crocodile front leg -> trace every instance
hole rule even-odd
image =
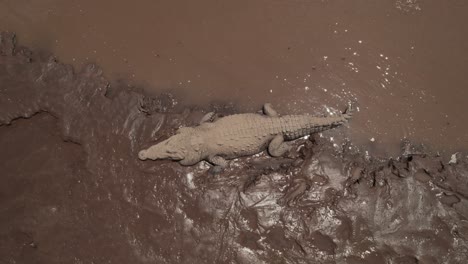
[[[279,157],[286,153],[290,148],[290,145],[286,142],[284,142],[284,137],[281,135],[277,135],[270,143],[268,147],[268,151],[271,156],[275,157]]]
[[[207,160],[215,166],[211,168],[210,171],[212,174],[216,174],[220,172],[225,168],[228,166],[228,161],[225,159],[223,157],[214,155],[215,156],[210,156]]]

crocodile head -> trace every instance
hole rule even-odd
[[[195,144],[198,140],[193,140],[197,137],[191,132],[190,128],[183,128],[178,131],[176,135],[174,135],[167,139],[147,149],[140,151],[138,155],[140,160],[153,159],[151,160],[162,159],[169,159],[179,161],[190,158],[200,148]]]

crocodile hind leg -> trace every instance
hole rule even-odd
[[[290,145],[286,142],[284,142],[284,137],[281,135],[277,135],[270,143],[268,147],[268,151],[270,155],[274,157],[278,157],[283,155],[290,149]]]
[[[263,107],[263,110],[264,114],[270,117],[277,117],[278,115],[278,114],[272,107],[270,103],[265,103]]]
[[[200,121],[199,124],[202,124],[207,122],[211,122],[215,121],[216,117],[216,113],[214,112],[210,112],[206,114],[205,114]]]
[[[226,167],[228,166],[228,161],[222,157],[220,156],[212,156],[208,158],[208,161],[214,165],[210,170],[210,173],[215,174],[216,174],[220,172]]]

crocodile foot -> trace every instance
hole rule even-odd
[[[277,112],[273,109],[271,104],[269,103],[265,103],[263,107],[263,110],[264,114],[270,117],[275,117],[279,116]]]
[[[221,173],[224,169],[222,166],[212,166],[208,171],[208,173],[214,176],[215,175],[217,175]]]
[[[343,117],[347,120],[351,119],[353,115],[354,111],[354,109],[352,105],[350,104],[345,110],[342,114]]]
[[[224,171],[222,170],[228,166],[228,161],[222,157],[220,156],[212,156],[208,158],[208,161],[215,166],[209,169],[210,174],[212,174],[214,175]]]
[[[268,151],[270,155],[274,157],[278,157],[282,156],[286,153],[291,149],[291,147],[290,143],[286,142],[284,142],[284,137],[281,135],[277,135],[270,143],[268,147]]]
[[[217,118],[217,114],[214,112],[210,112],[206,114],[202,117],[202,118],[199,123],[200,125],[204,123],[210,122],[214,122]]]

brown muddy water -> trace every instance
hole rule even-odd
[[[169,90],[185,104],[203,105],[215,101],[237,104],[241,111],[255,111],[266,101],[273,103],[280,113],[302,113],[325,114],[342,110],[350,102],[356,102],[360,111],[349,130],[349,135],[355,145],[362,146],[372,154],[397,155],[401,139],[406,138],[432,146],[448,154],[468,148],[468,124],[466,116],[466,101],[468,97],[467,63],[468,53],[468,27],[466,21],[468,1],[427,1],[422,0],[356,1],[337,0],[313,1],[248,0],[232,1],[164,1],[142,0],[133,1],[55,0],[1,0],[0,5],[0,28],[17,32],[21,43],[52,52],[63,62],[80,66],[89,62],[97,62],[111,80],[127,78],[154,94]]]
[[[429,1],[407,0],[383,1],[142,1],[4,1],[0,0],[0,30],[16,31],[19,44],[15,44],[13,34],[0,33],[0,263],[466,263],[468,255],[468,141],[465,102],[468,94],[466,88],[467,28],[465,20],[468,4],[463,1]],[[226,170],[216,175],[209,174],[206,162],[187,168],[170,161],[139,161],[137,152],[172,134],[178,127],[195,125],[204,113],[214,110],[221,114],[257,111],[265,101],[272,102],[280,113],[334,114],[352,102],[358,110],[349,125],[295,142],[292,158],[272,158],[264,153],[234,160]]]

